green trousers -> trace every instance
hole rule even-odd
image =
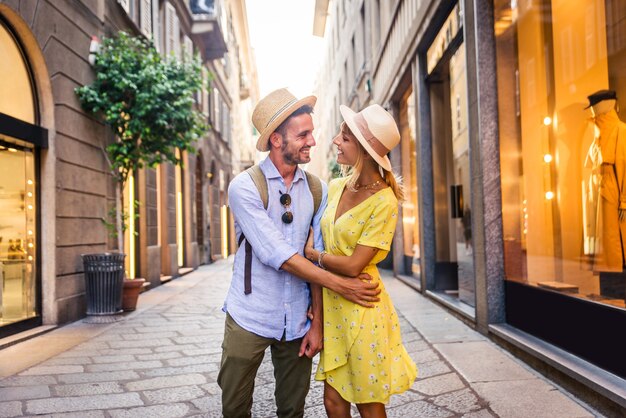
[[[261,337],[242,328],[227,314],[225,324],[225,331],[222,346],[222,354],[221,365],[217,381],[222,391],[222,411],[224,418],[250,418],[251,414],[255,378],[267,347],[271,347],[272,362],[274,367],[274,376],[276,381],[275,396],[277,411],[277,417],[284,418],[303,417],[304,413],[305,398],[309,390],[312,365],[312,360],[306,356],[298,357],[300,347],[302,339],[290,341],[278,341],[274,339]]]

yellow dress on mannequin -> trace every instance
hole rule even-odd
[[[324,348],[321,353],[315,380],[325,380],[346,400],[353,403],[388,402],[390,394],[403,392],[411,387],[417,375],[417,369],[402,343],[398,316],[381,280],[376,264],[383,260],[389,251],[397,220],[397,200],[391,188],[382,189],[346,212],[335,220],[336,208],[348,178],[333,180],[329,185],[328,205],[321,221],[321,225],[326,251],[330,254],[350,256],[357,244],[378,248],[378,252],[364,270],[378,283],[381,292],[374,308],[366,308],[348,301],[331,290],[323,288],[324,330]]]

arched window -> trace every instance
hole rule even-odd
[[[22,48],[8,25],[0,17],[0,92],[0,186],[0,337],[22,329],[37,325],[40,321],[39,284],[38,205],[39,193],[37,171],[39,149],[47,147],[47,130],[38,126],[38,111],[32,74]]]

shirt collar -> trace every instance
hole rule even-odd
[[[278,178],[282,178],[282,177],[278,170],[272,161],[269,156],[262,160],[259,164],[266,178],[271,179]],[[293,184],[304,178],[304,174],[302,168],[298,167],[294,176]]]

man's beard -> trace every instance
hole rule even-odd
[[[282,149],[283,159],[287,164],[292,165],[297,165],[307,163],[310,161],[310,158],[302,159],[299,156],[300,153],[305,147],[298,149],[295,153],[287,151],[286,152],[287,144],[283,143]],[[310,150],[310,147],[307,148]]]

